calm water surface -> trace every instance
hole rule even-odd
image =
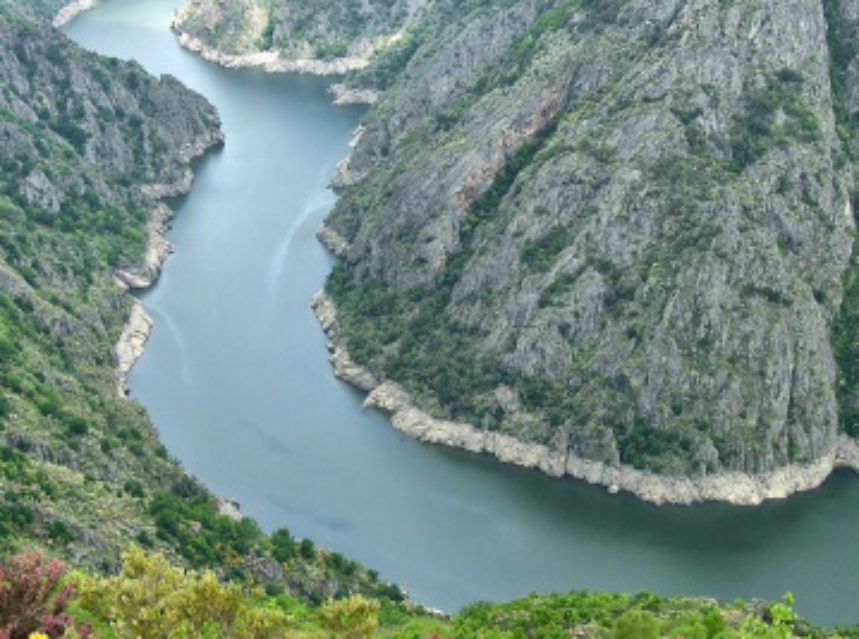
[[[177,0],[109,0],[69,24],[68,35],[93,51],[137,60],[153,73],[171,73],[207,97],[219,108],[228,140],[225,149],[202,160],[193,193],[179,202],[171,237],[177,248],[158,284],[142,298],[156,324],[146,351],[129,378],[133,395],[149,410],[169,450],[216,492],[233,496],[267,529],[283,527],[360,560],[406,587],[417,601],[451,610],[477,599],[505,599],[537,590],[601,589],[650,590],[658,593],[776,598],[793,589],[800,611],[814,620],[833,624],[859,621],[859,481],[849,473],[838,473],[820,490],[751,510],[720,505],[660,509],[571,480],[559,481],[473,455],[416,443],[394,432],[382,414],[361,409],[361,395],[334,379],[326,359],[325,341],[308,307],[333,262],[313,235],[335,198],[326,185],[364,111],[332,106],[319,79],[218,68],[181,49],[167,29]]]

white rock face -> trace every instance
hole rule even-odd
[[[80,13],[93,8],[100,0],[74,0],[62,8],[53,19],[52,23],[54,27],[58,28],[68,23],[73,18]]]
[[[123,397],[127,395],[126,376],[142,353],[154,322],[145,311],[140,301],[135,300],[132,310],[115,347],[115,352],[117,364],[118,388],[118,394]]]
[[[281,57],[276,51],[266,51],[252,52],[236,55],[226,54],[206,45],[202,40],[178,29],[174,20],[173,27],[177,34],[179,43],[186,48],[199,54],[205,59],[228,68],[236,68],[251,67],[260,68],[268,72],[293,72],[324,76],[331,75],[342,75],[348,72],[365,68],[369,62],[366,57],[347,57],[330,60],[304,59],[289,59]]]
[[[226,516],[235,521],[240,522],[243,518],[239,502],[233,498],[227,497],[219,497],[217,503],[217,508],[220,515]]]

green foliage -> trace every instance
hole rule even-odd
[[[148,511],[154,519],[158,537],[176,547],[177,551],[192,565],[198,567],[222,564],[234,556],[244,556],[263,542],[263,534],[253,519],[245,518],[238,522],[226,516],[218,514],[216,506],[208,495],[187,480],[175,485],[171,492],[163,491],[154,494]]]
[[[827,23],[827,41],[830,58],[830,80],[834,98],[833,103],[839,135],[845,142],[853,135],[851,130],[855,127],[847,98],[849,88],[851,80],[851,69],[858,52],[856,39],[850,35],[851,25],[842,19],[841,8],[842,0],[823,0],[824,11]],[[850,154],[850,144],[845,146]]]
[[[268,50],[272,48],[274,43],[273,39],[277,24],[274,14],[270,10],[265,27],[261,33],[257,42],[257,45],[260,50]]]
[[[843,277],[844,287],[844,295],[841,307],[832,327],[832,339],[833,349],[838,367],[838,383],[836,387],[839,400],[841,428],[851,436],[859,436],[859,242],[854,247],[850,263]]]
[[[572,235],[570,229],[561,226],[557,226],[539,238],[526,242],[521,253],[521,259],[526,268],[535,272],[543,272],[547,270],[559,253],[569,245],[572,239]]]
[[[628,610],[619,617],[615,625],[615,639],[659,639],[660,636],[658,620],[654,614],[647,610]]]
[[[61,545],[65,545],[74,541],[75,535],[65,522],[55,520],[50,523],[48,529],[48,535],[51,540]]]
[[[687,434],[674,428],[657,428],[652,423],[638,416],[629,432],[624,429],[614,434],[618,439],[620,459],[622,463],[643,469],[658,467],[661,459],[667,457],[674,457],[685,458],[691,450],[693,442]]]
[[[740,172],[760,159],[775,146],[787,146],[789,139],[808,144],[815,143],[821,139],[820,126],[816,115],[808,106],[799,91],[802,76],[790,70],[781,70],[774,81],[764,89],[750,92],[746,95],[743,113],[737,116],[731,134],[732,169],[736,172]]]
[[[272,547],[272,555],[278,562],[284,562],[295,556],[295,542],[286,528],[280,528],[271,535],[270,539]]]
[[[83,573],[72,574],[71,581],[77,587],[77,604],[98,619],[107,622],[116,639],[144,637],[155,639],[206,637],[276,638],[286,636],[289,619],[288,615],[275,607],[263,605],[261,592],[246,593],[240,584],[232,583],[220,584],[212,571],[188,572],[171,564],[161,554],[148,554],[137,547],[123,553],[123,570],[120,576],[95,578]]]
[[[306,538],[301,541],[299,548],[299,552],[302,557],[306,559],[310,559],[314,558],[315,554],[315,546],[312,540]]]
[[[379,601],[367,599],[360,595],[355,595],[336,601],[329,601],[320,608],[319,617],[324,627],[332,634],[357,639],[370,638],[378,626],[378,613],[380,606]]]

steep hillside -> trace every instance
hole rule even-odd
[[[494,453],[500,458],[625,489],[657,502],[720,499],[750,503],[818,485],[835,465],[859,465],[855,435],[857,407],[857,279],[850,266],[853,253],[857,3],[846,0],[792,0],[778,4],[713,0],[531,0],[483,2],[432,2],[400,46],[387,49],[347,81],[354,87],[386,89],[338,183],[346,189],[321,236],[342,258],[317,305],[331,336],[340,373],[372,392],[369,402],[392,410],[395,425],[423,439]]]
[[[426,54],[420,49],[369,121],[351,166],[355,183],[331,217],[328,224],[349,246],[329,285],[351,353],[379,377],[400,382],[426,411],[546,446],[545,467],[636,490],[654,500],[717,498],[751,501],[818,484],[836,455],[856,453],[840,434],[832,324],[844,300],[842,279],[853,251],[851,151],[835,125],[841,97],[832,93],[826,8],[821,2],[557,2],[493,55],[489,47],[466,34],[477,20],[485,33],[499,33],[503,12],[475,20],[436,41],[446,44]],[[800,463],[816,469],[790,469],[737,490],[737,477],[727,485],[718,476],[734,470],[755,477]],[[669,476],[690,476],[700,480],[659,485],[621,465]],[[447,63],[466,57],[466,46],[490,51],[471,70]],[[507,11],[530,11],[534,3],[519,3]]]
[[[117,367],[128,368],[141,347],[149,324],[140,306],[124,289],[151,284],[169,248],[160,233],[170,212],[159,198],[185,192],[191,185],[190,160],[222,142],[219,117],[211,104],[170,77],[152,78],[139,65],[89,54],[47,25],[59,3],[0,3],[0,382],[0,547],[2,554],[33,546],[100,569],[116,568],[121,550],[131,542],[164,550],[187,565],[212,567],[233,579],[251,578],[320,601],[331,595],[359,591],[401,600],[400,591],[342,555],[316,549],[310,540],[294,540],[285,528],[270,537],[188,476],[167,453],[142,407],[117,393]]]

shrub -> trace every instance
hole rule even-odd
[[[315,547],[313,541],[305,538],[301,541],[299,549],[301,556],[306,559],[312,559],[315,554]]]
[[[284,636],[288,618],[285,613],[277,609],[260,607],[256,602],[262,592],[245,593],[241,585],[234,583],[220,583],[212,571],[186,571],[173,565],[161,554],[147,553],[138,547],[123,553],[123,568],[120,576],[97,578],[75,572],[71,577],[79,592],[79,604],[87,611],[108,623],[117,639],[145,638],[152,639],[183,637],[220,637],[275,638]]]
[[[660,635],[658,621],[654,614],[645,610],[629,610],[624,613],[618,618],[615,629],[615,639],[658,639]]]
[[[55,558],[45,562],[40,553],[35,552],[12,558],[0,564],[0,639],[15,639],[24,638],[37,631],[53,639],[64,636],[65,632],[73,626],[74,621],[65,610],[68,599],[72,592],[72,587],[68,585],[61,587],[59,583],[65,569],[64,564]],[[89,625],[83,624],[77,628],[78,636],[87,637],[90,633]]]
[[[294,548],[294,542],[288,530],[284,528],[280,528],[271,535],[272,551],[272,556],[279,562],[284,562],[293,557],[295,553]]]
[[[355,595],[338,601],[329,600],[319,611],[319,617],[325,628],[335,635],[340,635],[356,639],[372,636],[378,625],[378,615],[380,604],[377,600],[369,600],[360,595]]]
[[[50,539],[60,544],[65,545],[75,540],[75,534],[63,521],[56,520],[51,522],[48,529],[48,535]]]

